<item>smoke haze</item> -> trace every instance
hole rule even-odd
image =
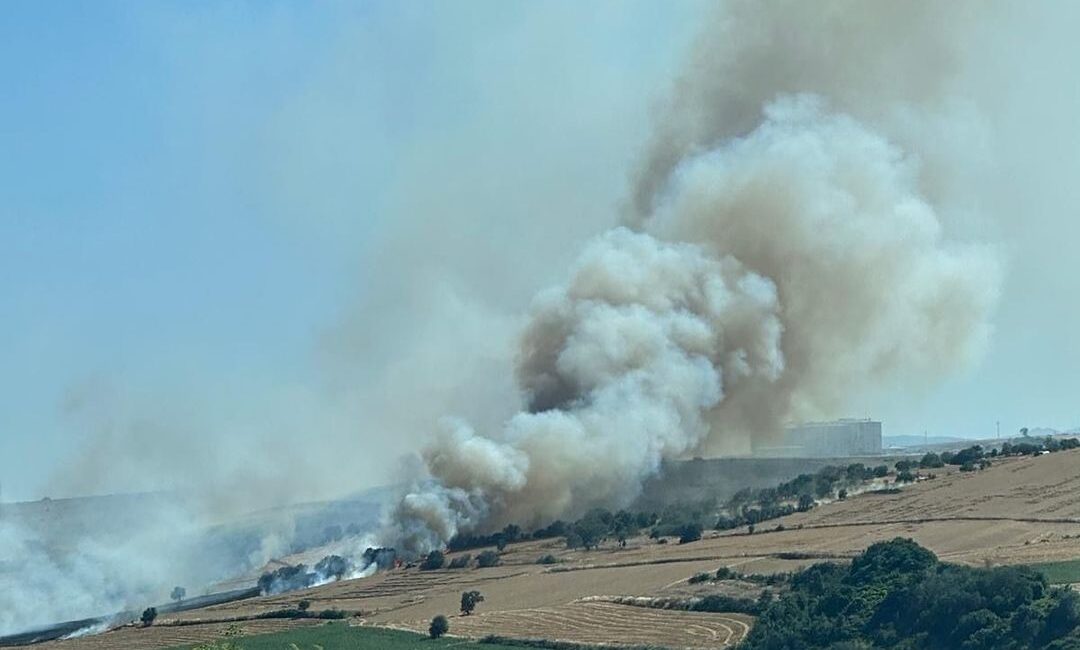
[[[265,11],[139,6],[125,16],[126,39],[106,39],[79,15],[70,34],[129,45],[93,63],[146,62],[147,69],[94,81],[92,97],[30,93],[40,79],[84,92],[84,69],[14,78],[10,103],[36,97],[24,114],[0,107],[5,123],[41,125],[10,157],[16,182],[0,184],[0,345],[4,345],[0,446],[5,498],[161,490],[178,494],[125,523],[126,539],[25,525],[0,515],[0,634],[38,623],[151,605],[179,583],[194,591],[287,553],[298,535],[294,512],[268,512],[255,531],[206,547],[205,530],[255,510],[407,480],[382,535],[417,552],[443,543],[455,533],[569,517],[594,505],[626,505],[665,458],[746,451],[791,420],[863,413],[882,418],[892,432],[974,435],[1031,425],[1076,426],[1077,312],[1075,258],[1080,97],[1070,88],[1076,10],[1064,6],[975,3],[777,2],[490,4],[469,12],[448,5]],[[42,53],[30,47],[0,58],[20,65]],[[79,106],[78,121],[42,108]]]
[[[949,193],[949,178],[923,182],[924,163],[901,145],[918,139],[923,120],[939,129],[942,120],[960,119],[940,110],[952,67],[950,49],[963,27],[940,30],[939,24],[965,22],[964,10],[944,18],[929,4],[911,4],[881,12],[875,4],[841,3],[823,9],[800,3],[732,3],[707,27],[633,188],[627,229],[614,229],[586,246],[564,286],[537,297],[518,352],[517,378],[529,406],[498,430],[479,433],[462,421],[451,422],[423,453],[426,470],[417,489],[401,499],[388,534],[408,549],[421,552],[444,543],[455,534],[517,522],[532,526],[579,515],[592,506],[626,507],[663,461],[698,451],[749,451],[751,438],[777,436],[787,420],[839,414],[853,391],[899,379],[936,380],[972,360],[985,343],[998,290],[998,261],[991,248],[947,241],[932,195]],[[906,80],[884,93],[875,92],[887,77]],[[887,126],[894,120],[903,126],[894,139]]]

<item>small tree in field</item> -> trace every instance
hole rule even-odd
[[[150,626],[157,617],[157,611],[155,607],[147,607],[143,612],[141,616],[141,621],[144,627]]]
[[[434,617],[431,622],[429,628],[429,634],[432,639],[438,639],[449,631],[449,623],[447,617],[441,614]]]
[[[462,615],[467,615],[471,614],[479,603],[484,601],[483,595],[478,591],[473,591],[463,592],[461,596],[460,608]]]
[[[172,591],[170,597],[173,600],[178,602],[183,600],[186,596],[186,589],[177,585]]]
[[[445,561],[445,556],[440,550],[432,550],[426,557],[420,566],[420,570],[435,570],[443,568]]]

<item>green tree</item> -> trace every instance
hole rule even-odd
[[[422,570],[434,570],[441,569],[445,563],[445,556],[441,551],[436,549],[429,552],[419,567]]]
[[[144,627],[148,627],[153,623],[157,616],[157,611],[155,607],[148,607],[143,611],[140,619]]]
[[[462,593],[460,603],[460,610],[463,615],[470,615],[475,609],[478,604],[484,601],[483,595],[478,591],[472,590],[474,591],[467,591]]]
[[[171,599],[178,602],[183,600],[186,596],[186,589],[180,586],[175,586],[170,595]]]
[[[446,634],[449,630],[449,623],[447,617],[441,614],[434,617],[431,622],[429,628],[429,634],[431,639],[437,639]]]

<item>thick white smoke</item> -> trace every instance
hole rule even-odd
[[[717,29],[706,34],[693,70],[683,81],[639,175],[626,223],[588,243],[564,286],[540,295],[521,340],[517,380],[529,406],[496,432],[476,432],[466,423],[452,420],[424,451],[425,477],[397,506],[389,533],[408,550],[421,551],[441,544],[458,532],[495,528],[509,522],[530,525],[581,513],[592,506],[625,506],[662,461],[702,449],[748,449],[750,437],[775,435],[787,419],[834,414],[852,392],[893,379],[941,377],[972,358],[988,335],[988,317],[997,296],[997,262],[990,248],[948,242],[935,197],[950,195],[947,176],[927,180],[923,159],[906,148],[953,116],[943,95],[950,65],[939,16],[924,4],[893,6],[843,2],[825,7],[799,3],[737,3],[721,13]],[[942,54],[942,66],[909,69],[902,55],[921,42],[920,57]],[[872,37],[899,25],[910,32],[904,39]],[[964,159],[964,153],[951,153],[930,162]],[[891,85],[878,75],[902,75]]]

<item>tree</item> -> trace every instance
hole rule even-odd
[[[480,568],[487,568],[497,566],[499,563],[499,555],[494,551],[488,550],[480,553],[477,557],[477,566]]]
[[[703,532],[703,528],[701,524],[696,522],[692,522],[684,525],[680,531],[679,544],[685,544],[700,540]]]
[[[437,549],[429,552],[429,553],[420,565],[420,570],[432,570],[441,569],[445,563],[445,557],[443,553]]]
[[[449,623],[447,617],[441,614],[434,617],[431,622],[429,628],[429,634],[432,639],[437,639],[441,637],[449,631]]]
[[[310,607],[310,601],[305,599],[298,602],[297,609],[302,612],[306,612]]]
[[[315,571],[326,579],[333,578],[340,581],[352,568],[350,562],[344,558],[338,555],[331,555],[323,558],[314,567]]]
[[[186,589],[180,586],[175,586],[170,595],[171,600],[179,602],[183,600],[186,596]]]
[[[147,607],[143,612],[141,616],[141,621],[144,627],[148,627],[153,623],[157,616],[157,611],[155,607]]]
[[[473,591],[462,592],[460,604],[461,613],[464,615],[470,615],[475,609],[478,604],[484,601],[483,595],[478,591],[473,590]]]
[[[815,504],[815,500],[813,496],[809,494],[804,494],[799,497],[797,509],[801,512],[806,512],[813,508]],[[846,490],[844,493],[846,499]]]
[[[927,452],[922,458],[919,463],[919,467],[928,469],[933,468],[939,468],[944,466],[944,463],[939,455],[932,452]]]

